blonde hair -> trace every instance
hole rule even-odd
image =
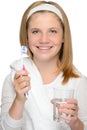
[[[76,72],[76,70],[74,66],[73,65],[73,59],[72,48],[72,44],[71,35],[70,28],[69,24],[68,19],[64,11],[57,3],[49,1],[48,2],[44,1],[37,1],[35,2],[28,7],[24,13],[24,14],[22,18],[20,30],[20,44],[22,45],[26,45],[28,49],[28,54],[32,59],[32,53],[29,48],[28,37],[28,28],[30,16],[28,19],[28,15],[30,11],[30,10],[39,5],[44,4],[49,4],[54,6],[61,12],[63,19],[63,20],[62,22],[60,18],[61,24],[63,28],[64,34],[64,43],[62,43],[62,45],[59,55],[59,57],[58,57],[60,61],[60,69],[63,73],[63,79],[62,83],[64,84],[67,83],[67,82],[69,79],[74,77],[75,78],[79,77],[79,76]]]

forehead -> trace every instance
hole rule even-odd
[[[37,19],[42,18],[44,20],[48,18],[59,21],[61,21],[57,14],[53,13],[55,12],[47,11],[38,11],[36,12],[30,16],[29,21],[30,22],[34,20],[36,21]]]

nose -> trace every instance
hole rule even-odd
[[[49,43],[49,37],[47,33],[42,33],[40,39],[40,43]]]

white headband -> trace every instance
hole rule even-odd
[[[59,17],[62,21],[63,23],[63,18],[61,12],[58,10],[59,9],[54,6],[49,4],[43,4],[41,5],[40,5],[36,7],[35,7],[32,9],[30,11],[28,15],[28,18],[34,13],[38,11],[44,10],[51,11],[58,15]]]

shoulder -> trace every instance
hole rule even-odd
[[[83,106],[86,105],[87,107],[87,103],[84,104],[84,102],[87,98],[87,77],[83,75],[81,75],[78,79],[77,85],[76,85],[74,93],[74,98],[76,98],[77,99],[79,104],[79,108],[82,109],[83,108],[84,110]],[[84,111],[83,109],[82,111]]]
[[[71,82],[73,82],[78,85],[81,84],[87,84],[87,77],[81,73],[82,72],[77,71],[77,75],[80,77],[75,77],[70,79]]]
[[[79,71],[79,77],[75,79],[78,81],[78,85],[86,85],[87,87],[87,77],[81,73]]]
[[[78,85],[78,89],[81,85],[82,87],[87,89],[87,77],[85,75],[81,75],[79,78]]]
[[[79,77],[74,77],[70,78],[68,82],[64,85],[67,87],[68,87],[76,89],[79,88],[77,89],[84,88],[82,89],[86,88],[87,90],[87,77],[79,72],[78,73]]]
[[[83,97],[87,95],[87,77],[84,75],[82,74],[81,73],[79,78],[75,78],[74,80],[75,90],[75,96],[80,98],[82,95]]]

